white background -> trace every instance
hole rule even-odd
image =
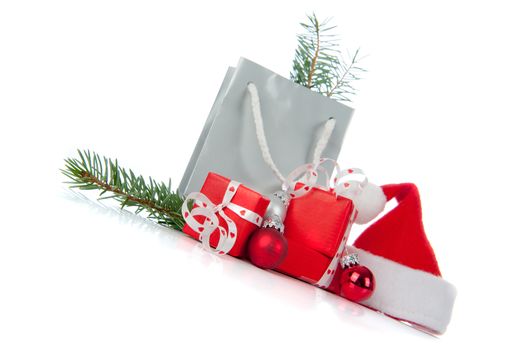
[[[523,280],[523,160],[525,55],[523,11],[518,1],[471,2],[445,1],[436,2],[280,1],[186,1],[0,1],[0,207],[0,349],[88,349],[285,348],[377,348],[387,346],[407,348],[464,346],[522,346]],[[80,198],[67,190],[58,171],[65,157],[74,156],[76,148],[88,148],[120,160],[123,165],[160,180],[180,180],[226,69],[243,55],[287,77],[295,48],[298,23],[314,9],[320,18],[333,16],[346,48],[360,47],[368,57],[361,63],[369,70],[353,105],[357,109],[339,160],[345,166],[360,166],[379,184],[412,181],[421,189],[426,230],[437,254],[444,277],[458,286],[459,295],[448,332],[438,339],[298,281],[277,274],[265,272],[230,257],[216,260],[201,254],[195,241],[136,217]]]

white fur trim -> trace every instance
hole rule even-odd
[[[362,304],[389,315],[424,327],[438,333],[444,333],[450,320],[456,294],[456,289],[452,284],[439,277],[423,271],[411,268],[351,246],[349,252],[358,254],[360,264],[367,267],[373,272],[376,283],[375,290],[371,298],[361,303]]]

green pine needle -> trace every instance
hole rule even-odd
[[[296,83],[318,92],[324,95],[343,102],[351,102],[350,96],[355,94],[355,89],[352,84],[356,81],[361,79],[359,74],[365,71],[363,68],[358,67],[359,48],[353,55],[348,55],[349,59],[345,60],[340,52],[338,38],[332,31],[337,27],[329,25],[330,19],[325,20],[321,22],[317,19],[316,14],[307,16],[308,21],[300,24],[306,32],[297,35],[298,43],[293,62],[292,71],[289,77]]]
[[[82,151],[78,150],[78,158],[65,158],[65,168],[60,171],[72,181],[67,182],[71,188],[77,188],[81,190],[100,190],[99,200],[112,198],[118,201],[122,207],[134,207],[136,215],[142,212],[147,213],[146,217],[160,224],[181,231],[184,225],[184,220],[181,213],[181,206],[184,201],[184,197],[171,190],[171,179],[167,184],[155,181],[150,176],[147,181],[141,175],[136,175],[132,170],[126,169],[118,165],[118,161],[99,156],[98,154],[87,150]]]

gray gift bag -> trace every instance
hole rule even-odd
[[[353,113],[353,109],[336,101],[297,84],[245,58],[241,58],[235,68],[229,67],[180,184],[179,191],[184,194],[199,191],[208,173],[214,172],[239,182],[264,194],[270,194],[281,188],[281,183],[263,160],[256,137],[247,85],[250,81],[255,84],[259,92],[264,129],[273,160],[284,176],[300,165],[311,162],[315,145],[323,127],[329,118],[334,118],[336,122],[335,128],[323,153],[323,157],[337,159],[342,145],[343,139]]]

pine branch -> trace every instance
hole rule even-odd
[[[308,77],[307,86],[308,88],[312,88],[312,81],[314,73],[315,73],[317,62],[319,58],[319,53],[321,48],[320,31],[320,26],[317,19],[314,14],[313,18],[315,34],[315,50],[313,58],[310,67],[310,69]]]
[[[340,101],[351,102],[350,96],[355,94],[355,89],[352,84],[355,81],[360,79],[360,73],[364,72],[365,70],[357,66],[359,50],[356,50],[349,64],[346,63],[339,50],[339,40],[337,36],[332,33],[335,26],[329,26],[330,18],[321,22],[317,19],[316,14],[307,16],[308,21],[300,24],[306,32],[297,35],[298,45],[296,50],[290,77],[294,82],[332,98]]]
[[[348,95],[354,95],[356,90],[351,84],[354,81],[361,80],[360,73],[362,72],[366,72],[366,70],[357,66],[358,61],[358,57],[360,49],[357,49],[352,57],[350,64],[346,64],[341,58],[341,65],[337,69],[337,73],[335,76],[336,78],[330,90],[325,94],[329,97],[333,97],[340,100],[351,102],[351,101]]]
[[[114,161],[105,157],[101,157],[96,153],[89,151],[78,151],[79,158],[65,158],[65,167],[61,172],[70,179],[69,183],[71,188],[77,188],[81,190],[100,190],[99,199],[115,198],[120,204],[121,208],[134,206],[136,215],[145,211],[148,218],[153,220],[162,225],[181,231],[184,225],[184,220],[181,214],[181,206],[184,201],[184,197],[171,190],[171,180],[166,184],[161,182],[157,182],[150,177],[148,182],[140,175],[136,175],[132,170],[126,169],[118,165],[118,160]],[[103,197],[108,191],[111,195]]]

